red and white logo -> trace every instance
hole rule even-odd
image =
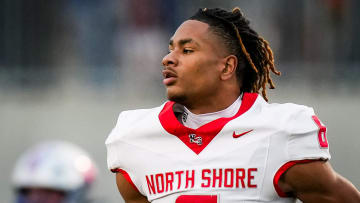
[[[238,138],[244,135],[253,131],[253,129],[250,130],[245,132],[244,132],[240,134],[236,134],[234,130],[233,134],[233,138]]]
[[[202,137],[198,136],[197,136],[194,134],[189,134],[190,141],[189,139],[190,143],[196,143],[198,145],[202,145],[203,141],[202,143]]]

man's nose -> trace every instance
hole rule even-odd
[[[177,59],[174,52],[169,52],[168,54],[163,57],[162,61],[162,65],[166,67],[167,66],[173,66],[177,64]]]

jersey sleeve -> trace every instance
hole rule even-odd
[[[126,112],[122,112],[119,116],[117,122],[115,126],[112,130],[105,142],[107,150],[107,162],[108,168],[111,172],[116,173],[121,173],[128,182],[132,185],[134,189],[143,194],[144,194],[141,188],[141,184],[135,175],[133,168],[129,166],[129,154],[131,150],[128,146],[124,141],[124,137],[128,134],[129,128],[126,126],[128,125],[127,121],[128,121]]]
[[[290,120],[289,129],[289,136],[287,142],[287,154],[289,161],[306,160],[311,160],[318,159],[327,160],[331,158],[329,151],[329,147],[326,135],[327,131],[325,126],[315,114],[313,109],[305,106],[301,106],[292,116]]]
[[[120,113],[117,122],[115,126],[112,130],[105,142],[106,147],[107,151],[107,161],[108,169],[116,174],[121,169],[126,171],[131,175],[131,157],[129,153],[133,152],[134,149],[130,147],[128,141],[131,134],[132,129],[129,125],[128,113],[125,111]]]
[[[278,163],[276,172],[274,173],[273,180],[274,189],[280,197],[289,197],[280,188],[278,184],[280,178],[288,169],[297,164],[311,162],[317,160],[329,160],[331,157],[329,151],[329,147],[326,135],[327,130],[325,126],[315,114],[313,109],[305,106],[290,106],[289,111],[292,111],[286,126],[286,140],[281,143],[285,144],[284,154],[279,156],[280,162]]]
[[[120,158],[121,160],[121,152],[118,147],[121,145],[121,130],[122,124],[124,119],[125,121],[125,117],[124,113],[120,113],[116,124],[107,138],[105,142],[106,147],[107,151],[107,161],[108,169],[116,173],[116,169],[122,168]]]

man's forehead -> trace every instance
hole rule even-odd
[[[198,43],[201,39],[205,37],[206,33],[208,33],[208,24],[199,21],[193,20],[188,20],[181,24],[172,37],[169,44],[171,45],[175,43],[184,43],[182,42],[191,43]]]
[[[170,39],[169,44],[171,46],[175,45],[173,44],[175,43],[181,46],[182,46],[189,43],[191,44],[195,44],[195,45],[199,46],[199,43],[195,40],[191,38],[182,38],[184,39],[179,39],[174,42],[174,40],[172,39]]]

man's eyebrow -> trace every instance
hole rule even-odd
[[[199,45],[197,42],[190,38],[186,38],[184,39],[179,40],[178,44],[180,45],[178,46],[183,46],[188,43],[193,43],[197,45],[198,47]],[[174,41],[171,39],[169,42],[169,46],[173,46],[174,45]]]

